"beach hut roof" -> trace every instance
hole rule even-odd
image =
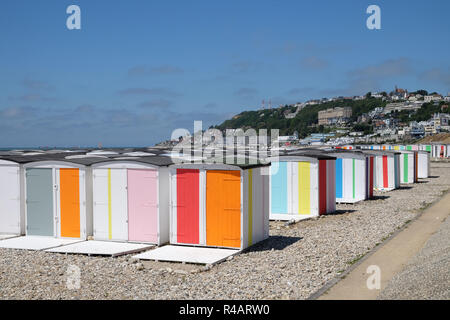
[[[314,152],[300,152],[296,153],[293,153],[282,155],[277,156],[279,157],[272,157],[268,159],[272,161],[273,161],[277,159],[278,158],[280,162],[281,161],[294,161],[299,160],[303,158],[309,158],[319,160],[336,160],[336,157],[330,156],[324,153]]]
[[[364,149],[362,150],[357,150],[360,152],[368,154],[381,155],[388,155],[401,154],[401,152],[400,151],[386,150],[370,150]]]

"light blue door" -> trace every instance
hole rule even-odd
[[[280,162],[276,163],[272,163],[271,170],[271,212],[279,214],[286,214],[287,212],[287,162]],[[277,163],[278,165],[278,171],[277,168]]]
[[[337,158],[336,163],[336,198],[340,198],[339,199],[343,197],[343,163],[342,158]]]
[[[27,169],[26,174],[26,179],[27,185],[26,189],[27,195],[27,235],[54,236],[53,228],[54,230],[53,193],[53,178],[52,169]]]

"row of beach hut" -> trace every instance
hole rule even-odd
[[[429,171],[429,151],[395,151],[354,148],[350,149],[292,149],[258,162],[251,161],[249,155],[233,163],[192,162],[190,156],[182,163],[174,163],[170,150],[155,149],[137,150],[116,150],[29,152],[24,151],[4,152],[0,155],[0,233],[75,239],[86,239],[92,236],[94,240],[145,243],[161,245],[168,243],[179,245],[244,249],[267,238],[269,234],[269,220],[295,220],[333,213],[336,209],[336,203],[354,203],[372,198],[374,190],[392,190],[399,187],[401,183],[414,183],[419,178],[427,178]]]
[[[280,220],[299,219],[325,214],[335,211],[335,203],[354,203],[372,198],[374,190],[389,191],[399,188],[401,184],[415,183],[420,178],[428,178],[429,174],[430,153],[426,151],[363,149],[351,146],[332,149],[324,148],[289,150],[280,155],[278,163],[272,162],[272,173],[270,177],[271,193],[271,218]]]
[[[346,146],[341,147],[349,150],[350,148],[359,149],[379,150],[388,151],[426,151],[430,153],[430,157],[438,159],[439,158],[450,158],[450,145],[444,144],[435,143],[433,144],[427,144],[405,145],[391,145],[387,144],[383,145],[368,145]]]
[[[148,243],[160,245],[167,243],[198,246],[245,248],[268,237],[269,225],[269,176],[261,173],[268,165],[179,164],[175,164],[168,155],[120,156],[85,154],[35,154],[25,153],[0,155],[0,233],[75,239],[86,239],[91,236],[96,240]]]

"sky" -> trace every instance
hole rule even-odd
[[[193,131],[194,120],[202,120],[204,130],[245,110],[258,110],[264,100],[275,106],[324,97],[362,95],[369,91],[391,91],[395,85],[412,91],[420,89],[447,94],[450,90],[450,27],[448,20],[450,1],[364,0],[329,1],[269,0],[143,0],[115,1],[93,0],[84,1],[49,0],[43,1],[3,0],[0,17],[0,147],[53,147],[120,146],[148,146],[170,138],[173,130],[183,128]],[[69,30],[66,25],[68,5],[77,4],[81,10],[81,30]],[[366,25],[368,5],[377,4],[381,10],[381,30],[369,30]]]

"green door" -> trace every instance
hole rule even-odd
[[[26,188],[27,196],[27,235],[54,236],[54,222],[53,199],[53,178],[52,169],[27,169],[26,174],[26,180],[27,184]]]

